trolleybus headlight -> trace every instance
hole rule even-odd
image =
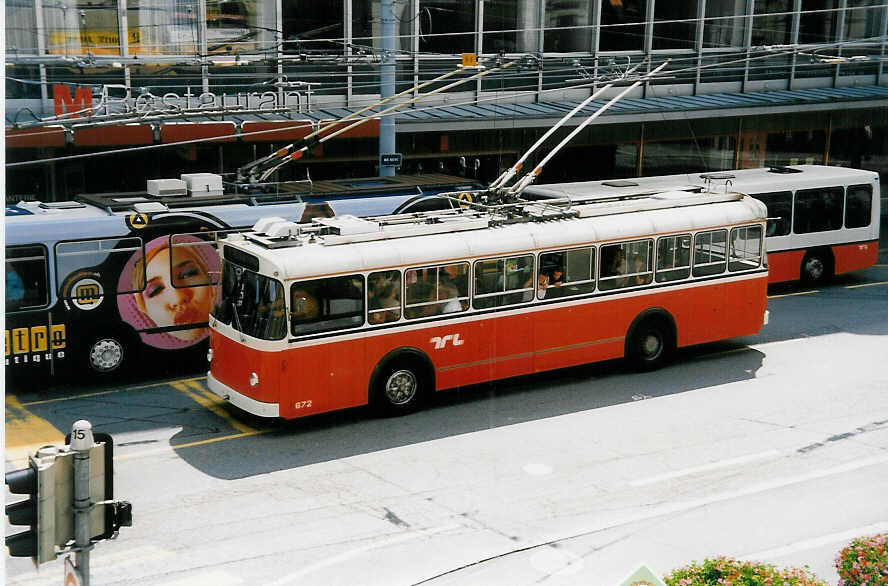
[[[258,385],[259,381],[259,379],[258,375],[254,372],[253,371],[250,375],[249,379],[250,385],[254,387]]]
[[[213,349],[211,348],[209,349],[208,349],[206,357],[207,358],[207,362],[210,363],[212,362],[213,354]]]

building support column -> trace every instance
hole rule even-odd
[[[380,95],[382,99],[391,98],[395,93],[395,83],[396,61],[395,57],[396,45],[395,34],[396,30],[393,9],[393,0],[381,0],[381,37],[382,59],[380,70]],[[396,133],[394,116],[390,114],[381,118],[379,133],[379,155],[396,153]],[[395,176],[395,167],[382,167],[380,158],[379,176]]]

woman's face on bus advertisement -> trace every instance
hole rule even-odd
[[[214,288],[207,285],[208,277],[205,267],[185,248],[174,248],[170,259],[170,249],[166,247],[153,256],[145,266],[146,274],[146,288],[137,295],[141,298],[140,307],[159,327],[206,322],[212,306],[214,295]],[[168,332],[172,336],[184,340],[191,340],[201,337],[204,333],[202,327]]]

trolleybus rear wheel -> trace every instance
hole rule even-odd
[[[655,318],[647,318],[636,325],[631,331],[627,349],[628,358],[635,368],[642,371],[654,370],[664,365],[668,360],[674,348],[674,338],[671,329],[663,319]]]
[[[91,345],[88,355],[88,362],[91,369],[96,372],[102,374],[107,374],[115,371],[122,365],[124,358],[124,349],[122,344],[118,340],[111,338],[104,338],[97,341]]]
[[[825,281],[830,275],[831,271],[831,267],[829,259],[825,253],[818,251],[812,251],[807,253],[802,263],[801,270],[801,277],[803,282],[810,284],[816,284]]]

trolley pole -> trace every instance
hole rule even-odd
[[[395,92],[396,47],[395,30],[395,22],[393,8],[394,0],[380,0],[380,6],[382,62],[380,69],[380,93],[382,99],[394,96]],[[379,133],[379,176],[395,176],[395,167],[383,165],[383,155],[390,155],[395,153],[396,143],[395,137],[396,133],[394,115],[386,115],[381,118]]]
[[[89,586],[90,582],[89,555],[92,548],[90,530],[90,513],[92,506],[90,491],[90,451],[94,444],[91,422],[84,420],[79,420],[72,425],[71,448],[73,450],[74,500],[73,504],[74,512],[75,560],[76,567],[81,577],[83,586]]]

